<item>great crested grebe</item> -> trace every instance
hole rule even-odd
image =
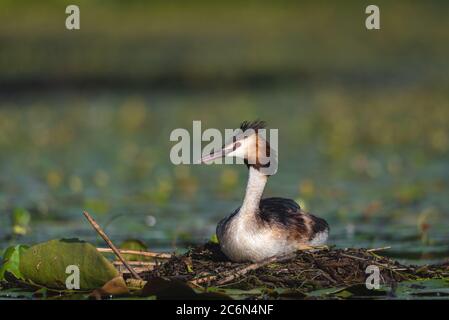
[[[233,137],[233,141],[224,145],[222,149],[217,152],[204,156],[201,160],[202,164],[222,157],[234,157],[243,159],[249,170],[249,176],[244,199],[242,205],[230,215],[219,222],[216,231],[221,250],[230,260],[237,262],[251,261],[255,262],[268,258],[322,245],[327,241],[329,231],[329,227],[326,221],[302,210],[296,202],[290,199],[276,197],[261,199],[268,177],[273,174],[262,169],[267,165],[262,165],[258,159],[263,157],[267,158],[273,151],[269,144],[257,131],[265,127],[265,123],[261,121],[249,122],[244,121],[239,128],[244,132],[250,131],[250,135],[238,134]]]

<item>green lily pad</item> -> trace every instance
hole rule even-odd
[[[0,281],[5,280],[6,273],[10,273],[17,279],[23,280],[23,277],[20,271],[20,259],[21,253],[25,252],[29,247],[22,245],[17,245],[8,248],[5,252],[3,256],[3,261],[0,270]]]
[[[53,240],[32,246],[27,250],[22,252],[20,256],[20,271],[25,281],[52,289],[61,290],[65,290],[69,289],[66,284],[70,276],[75,275],[74,267],[77,267],[79,271],[79,290],[90,290],[101,287],[110,280],[118,276],[118,272],[110,262],[89,243],[75,239],[62,239],[60,240]]]
[[[332,295],[341,298],[357,298],[378,297],[385,297],[388,293],[384,288],[374,289],[368,289],[365,284],[355,284],[337,291],[333,292]]]
[[[449,279],[424,279],[422,280],[414,280],[406,281],[399,283],[397,287],[394,291],[395,296],[402,299],[406,298],[429,297],[438,297],[449,296]]]

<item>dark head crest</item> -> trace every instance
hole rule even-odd
[[[257,120],[255,121],[245,121],[241,123],[240,128],[243,132],[244,132],[249,129],[257,130],[260,129],[264,129],[266,125],[265,121]]]

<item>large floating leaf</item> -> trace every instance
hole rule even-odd
[[[0,281],[5,280],[5,275],[8,273],[12,274],[16,279],[24,279],[20,271],[20,259],[21,253],[25,252],[28,247],[23,245],[16,245],[18,246],[9,247],[5,252],[3,256],[2,263],[0,270]]]
[[[110,262],[90,244],[76,239],[64,239],[60,240],[53,240],[32,246],[21,254],[20,271],[26,281],[42,286],[53,289],[62,290],[67,290],[66,282],[67,278],[74,272],[66,269],[70,266],[76,266],[79,268],[80,286],[80,290],[90,290],[101,287],[110,280],[118,276],[118,272]]]
[[[401,299],[408,298],[425,298],[425,297],[434,299],[440,297],[449,297],[449,279],[424,279],[422,280],[415,280],[405,281],[398,284],[394,291],[394,296]]]
[[[386,291],[384,287],[378,288],[380,289],[368,289],[366,285],[364,284],[355,284],[334,292],[333,291],[332,295],[342,298],[368,298],[383,297],[387,296],[388,292]]]

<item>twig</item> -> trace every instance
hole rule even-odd
[[[231,271],[229,275],[217,282],[217,285],[222,285],[244,275],[250,271],[252,271],[267,265],[271,263],[284,261],[292,258],[296,256],[295,252],[290,254],[274,257],[269,258],[256,263],[251,264],[234,272]]]
[[[168,253],[161,253],[145,251],[132,250],[116,249],[122,254],[130,254],[142,256],[157,258],[164,259],[169,259],[173,256],[172,255]],[[112,249],[108,248],[98,248],[96,249],[100,252],[107,253],[112,253],[113,251]]]
[[[334,284],[339,283],[331,277],[327,272],[321,269],[319,269],[322,275],[328,280]]]
[[[83,212],[83,213],[86,218],[96,231],[99,234],[112,250],[130,272],[134,278],[141,280],[143,280],[138,274],[127,262],[123,257],[119,251],[114,245],[107,235],[104,232],[101,228],[96,222],[89,214],[88,212],[84,211]]]
[[[157,264],[158,263],[153,262],[135,261],[129,261],[128,264],[133,267],[134,270],[139,274],[150,271],[154,270],[154,269]],[[124,273],[129,273],[129,272],[121,261],[113,261],[113,264],[119,272]]]
[[[391,246],[385,246],[387,247],[375,248],[366,250],[366,252],[374,252],[379,251],[386,250],[391,248]]]
[[[154,262],[138,261],[130,261],[127,263],[131,266],[137,266],[141,267],[152,266],[158,265]],[[120,261],[113,261],[113,264],[118,266],[122,266],[124,264]]]
[[[368,260],[366,258],[362,258],[351,255],[346,254],[342,253],[341,254],[341,255],[352,259],[356,259],[359,260],[364,261]]]
[[[134,270],[139,274],[143,274],[143,273],[152,271],[152,269],[147,267],[134,267]],[[123,275],[124,274],[129,274],[130,272],[125,267],[124,271],[120,266],[115,266],[119,268],[118,269],[119,273]],[[133,279],[139,281],[145,281],[143,280],[137,279]],[[122,264],[121,266],[123,266]]]
[[[190,281],[189,280],[189,284],[193,285],[198,287],[199,285],[200,284],[212,281],[216,279],[218,277],[215,275],[212,275],[203,277]]]
[[[243,267],[236,268],[222,274],[222,279],[215,284],[217,285],[222,285],[242,276],[249,272],[257,269],[267,265],[271,263],[284,261],[292,258],[296,256],[295,252],[290,254],[279,256],[277,256],[262,260],[262,261],[250,264],[242,268]],[[197,285],[202,283],[209,282],[218,278],[218,276],[205,276],[207,277],[200,278],[189,282],[190,284]]]

